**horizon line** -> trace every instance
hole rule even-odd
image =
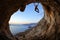
[[[30,23],[8,23],[11,24],[32,24]]]

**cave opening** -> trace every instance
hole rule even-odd
[[[37,13],[36,11],[34,11],[35,6],[34,6],[34,3],[32,3],[26,6],[25,11],[23,12],[20,11],[20,9],[18,9],[18,11],[15,12],[11,17],[9,23],[10,30],[12,34],[14,35],[21,32],[23,32],[29,29],[28,29],[33,27],[36,26],[38,22],[44,17],[44,10],[41,4],[41,3],[39,3],[38,8],[39,9],[39,13]],[[24,25],[23,27],[22,25]],[[31,26],[32,24],[33,26]],[[27,26],[26,25],[27,25]],[[26,26],[26,27],[25,27]]]
[[[23,40],[26,36],[27,40],[31,40],[31,39],[34,40],[34,38],[36,38],[38,36],[38,38],[36,40],[42,39],[41,40],[59,40],[60,39],[60,35],[59,34],[60,34],[60,31],[59,30],[60,30],[60,25],[59,24],[60,24],[60,14],[59,14],[60,13],[60,5],[59,4],[60,1],[59,2],[54,0],[39,0],[42,4],[44,8],[44,19],[42,19],[42,21],[40,21],[40,23],[38,23],[38,27],[30,31],[28,34],[25,35],[25,36],[23,36]],[[15,36],[14,36],[11,34],[11,31],[10,31],[11,29],[9,29],[9,23],[10,23],[9,20],[11,20],[10,17],[12,18],[13,15],[12,14],[16,14],[14,12],[16,12],[17,10],[19,10],[20,7],[21,11],[25,11],[23,10],[26,6],[27,5],[33,2],[36,2],[34,0],[30,0],[29,1],[27,0],[27,1],[24,1],[24,0],[11,0],[11,1],[8,1],[8,0],[5,1],[5,0],[4,1],[3,0],[2,1],[0,1],[0,18],[1,20],[0,20],[0,38],[1,40],[16,40]],[[43,25],[40,27],[40,25]],[[41,28],[41,31],[40,31],[40,28]],[[29,11],[28,13],[30,13]],[[28,15],[27,17],[29,17]],[[45,27],[45,29],[43,29]],[[31,8],[29,10],[32,11],[30,10]],[[26,15],[27,15],[27,12]],[[23,4],[21,5],[21,4]],[[39,8],[39,9],[41,9]],[[23,12],[22,13],[23,14]],[[19,16],[20,17],[20,15]],[[41,18],[39,17],[39,18]],[[33,19],[35,19],[33,18]],[[14,20],[14,21],[16,21]],[[23,23],[21,22],[21,23]],[[35,32],[35,31],[37,31]],[[40,38],[38,39],[38,38]],[[24,7],[23,6],[24,6]],[[26,10],[26,9],[25,10]],[[21,13],[20,13],[21,14]],[[33,13],[32,13],[33,14]],[[38,13],[37,13],[38,14]],[[22,18],[22,17],[21,18]],[[18,19],[18,18],[17,18]],[[24,19],[23,19],[24,20]],[[30,21],[30,20],[29,20]],[[9,23],[8,23],[9,22]],[[13,23],[13,22],[12,22]],[[30,27],[29,27],[30,28]],[[42,27],[43,27],[43,28]],[[17,29],[17,28],[16,29]],[[37,29],[37,30],[36,30]],[[38,33],[38,34],[37,34]],[[20,38],[20,37],[19,37]],[[33,38],[33,39],[32,39]],[[17,40],[18,40],[18,39]],[[26,39],[25,39],[26,40]]]

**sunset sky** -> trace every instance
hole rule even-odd
[[[35,23],[39,22],[40,19],[41,21],[41,17],[42,19],[44,15],[44,11],[43,8],[41,4],[39,4],[38,9],[39,7],[39,12],[38,14],[35,10],[34,12],[34,4],[32,3],[28,5],[27,5],[25,10],[26,11],[22,12],[18,9],[19,10],[15,12],[11,17],[9,23],[12,24],[22,24],[31,23]]]

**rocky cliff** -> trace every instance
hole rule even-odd
[[[37,24],[36,28],[31,29],[31,31],[29,31],[29,33],[26,34],[25,35],[24,37],[25,37],[25,40],[31,39],[30,40],[60,40],[60,0],[36,0],[39,1],[42,5],[44,9],[45,12],[44,18]],[[18,40],[17,38],[12,35],[9,29],[9,24],[8,23],[10,19],[11,15],[19,9],[23,12],[26,6],[27,5],[36,1],[35,0],[0,0],[0,40]],[[23,38],[22,40],[24,40]],[[20,39],[19,39],[20,40]]]

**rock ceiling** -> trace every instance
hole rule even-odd
[[[39,0],[40,3],[41,3],[45,11],[45,15],[44,18],[38,24],[36,30],[39,29],[40,26],[42,27],[42,26],[45,26],[47,28],[45,30],[41,29],[42,30],[41,33],[37,34],[37,36],[40,35],[43,37],[41,40],[55,40],[56,39],[56,40],[59,40],[60,39],[60,34],[59,34],[60,33],[60,0]],[[19,8],[23,13],[24,9],[25,9],[26,5],[30,4],[31,3],[35,2],[35,0],[0,0],[0,38],[1,40],[19,40],[15,37],[11,33],[9,29],[9,25],[8,22],[9,22],[11,16],[14,12],[16,12]],[[36,35],[34,33],[35,30],[34,31],[32,30],[27,35],[28,38],[26,40],[29,38],[31,38],[31,36],[30,37],[28,37],[28,35],[32,35],[33,34],[33,35]],[[37,39],[39,40],[38,38],[37,39],[31,39],[31,40],[37,40]],[[39,36],[39,38],[42,38]],[[31,34],[31,32],[33,33]],[[41,25],[42,25],[42,26]],[[37,33],[37,32],[36,32]],[[44,37],[43,36],[44,36]],[[33,37],[34,38],[34,37]]]

